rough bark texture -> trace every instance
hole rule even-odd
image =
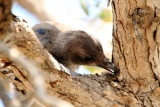
[[[106,74],[100,75],[91,75],[85,76],[77,75],[77,76],[73,78],[64,72],[56,70],[55,62],[51,60],[49,55],[47,51],[43,48],[31,29],[31,28],[27,27],[23,22],[18,22],[11,25],[12,32],[9,33],[3,41],[5,43],[10,46],[19,50],[19,51],[24,53],[28,59],[33,60],[36,65],[43,71],[46,79],[46,84],[47,90],[50,95],[57,96],[66,100],[70,102],[74,105],[78,107],[83,106],[91,107],[104,106],[104,107],[108,105],[112,106],[115,102],[114,99],[108,99],[112,96],[107,96],[109,95],[113,95],[110,93],[118,92],[117,86],[117,82],[108,82],[106,81],[111,81],[113,78],[114,80],[113,75]],[[10,81],[14,84],[17,90],[23,94],[32,94],[34,90],[32,83],[29,79],[29,74],[20,66],[22,65],[18,65],[15,63],[10,61],[10,62],[7,66],[3,66],[1,69],[0,77],[1,77]],[[3,55],[0,56],[3,62],[7,64],[9,59],[2,54]],[[13,78],[9,76],[5,75],[6,68],[7,70],[8,68],[9,73],[13,73],[13,75],[17,78]]]
[[[114,49],[113,56],[115,60],[116,65],[118,65],[121,70],[121,73],[118,80],[122,82],[126,85],[122,88],[128,93],[124,96],[129,96],[128,100],[129,101],[126,101],[131,103],[127,105],[129,106],[137,106],[135,107],[143,106],[152,107],[152,106],[156,107],[160,106],[160,96],[159,98],[160,92],[159,84],[160,80],[160,67],[159,62],[160,64],[159,52],[160,46],[159,48],[160,26],[160,1],[158,0],[114,0],[112,5],[114,14],[114,29],[113,33],[114,39],[113,38],[114,45]]]
[[[8,27],[9,29],[8,25],[9,26],[12,19],[11,9],[12,5],[12,0],[0,0],[0,24],[1,22],[0,27],[0,38],[1,40],[4,36],[4,32],[5,34],[8,29],[9,31]]]
[[[156,0],[152,1],[152,0],[113,0],[114,26],[114,39],[113,37],[114,47],[113,58],[115,63],[120,69],[121,72],[118,80],[111,75],[106,74],[98,75],[88,75],[84,76],[78,75],[73,78],[68,74],[56,69],[60,69],[59,66],[53,58],[51,61],[51,57],[48,53],[42,46],[31,29],[22,22],[14,23],[11,27],[11,31],[7,34],[3,40],[3,42],[13,48],[17,49],[25,55],[28,59],[33,60],[36,65],[42,70],[46,79],[46,86],[47,90],[50,95],[57,96],[63,99],[68,101],[77,107],[141,107],[147,106],[148,107],[160,107],[160,90],[159,86],[160,76],[159,71],[160,69],[159,64],[160,60],[159,55],[160,18],[160,1]],[[30,74],[21,66],[9,59],[4,54],[0,53],[0,60],[4,65],[0,67],[0,77],[6,80],[8,80],[15,85],[16,89],[24,95],[32,95],[35,89],[30,79]],[[35,94],[34,96],[36,99],[37,97]],[[12,76],[8,75],[12,73]],[[14,76],[16,78],[11,78]]]

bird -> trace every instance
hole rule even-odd
[[[34,26],[32,28],[35,33],[45,49],[60,63],[70,70],[73,71],[75,71],[80,65],[93,66],[97,66],[107,70],[114,74],[118,73],[119,71],[112,62],[109,61],[109,60],[104,54],[102,46],[98,40],[86,32],[81,30],[73,30],[63,31],[63,32],[55,26],[53,24],[45,22],[43,22],[38,24],[37,24]]]

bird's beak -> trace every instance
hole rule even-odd
[[[100,62],[97,66],[98,66],[107,70],[114,74],[115,74],[119,73],[119,69],[117,69],[113,63],[109,62],[110,61],[106,58],[104,58],[103,61]]]

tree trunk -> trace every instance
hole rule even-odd
[[[160,107],[160,90],[159,86],[160,78],[159,54],[160,50],[159,46],[160,26],[160,1],[158,0],[151,1],[147,0],[129,0],[114,0],[112,4],[113,8],[114,21],[113,40],[114,45],[113,58],[115,65],[120,68],[120,74],[118,78],[114,76],[109,74],[95,75],[77,75],[73,77],[64,72],[60,71],[62,70],[60,66],[52,57],[42,46],[36,37],[31,28],[25,25],[24,22],[17,22],[11,25],[11,32],[10,30],[6,36],[5,34],[9,26],[10,20],[0,20],[2,21],[6,21],[4,26],[1,22],[0,25],[1,29],[5,29],[2,33],[4,39],[0,38],[3,43],[5,43],[4,48],[0,41],[0,77],[6,80],[8,80],[15,85],[16,90],[23,94],[24,96],[29,95],[29,96],[37,99],[42,102],[47,106],[53,104],[47,103],[51,98],[46,96],[42,89],[46,86],[46,92],[51,96],[56,96],[65,100],[71,103],[77,107],[145,107],[143,106],[152,107]],[[37,83],[37,80],[41,80],[39,73],[42,73],[45,79],[46,85],[36,85],[41,83],[42,81]],[[24,56],[20,54],[17,50],[25,55],[26,60],[22,62]],[[36,69],[31,65],[37,65]],[[56,100],[52,100],[52,102],[59,102]],[[9,16],[8,12],[5,19]],[[4,11],[8,8],[2,8]],[[12,53],[17,53],[13,56]],[[30,61],[29,60],[35,61],[34,63]],[[24,101],[21,102],[22,106]],[[40,71],[38,73],[34,71]]]
[[[152,106],[156,107],[160,107],[160,90],[159,86],[160,78],[160,56],[159,58],[160,52],[160,45],[159,47],[160,41],[160,1],[158,0],[114,0],[112,6],[113,7],[114,23],[113,37],[114,49],[113,55],[114,61],[119,67],[121,71],[119,78],[118,77],[119,81],[123,82],[124,86],[123,88],[129,97],[128,101],[126,102],[131,103],[127,106],[137,106],[135,107],[143,106],[152,107]],[[129,99],[133,98],[136,100],[131,100]]]

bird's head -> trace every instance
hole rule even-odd
[[[55,39],[61,32],[58,28],[51,24],[46,22],[43,22],[41,23],[34,26],[33,26],[32,30],[33,29],[36,35],[42,44],[44,48],[46,48],[49,52],[52,51],[52,46],[53,48]]]
[[[43,23],[37,24],[31,28],[35,31],[35,32],[38,37],[39,38],[41,38],[44,37],[42,38],[47,37],[51,37],[55,38],[57,35],[58,37],[58,35],[61,31],[59,29],[48,22],[49,23],[45,22],[41,22]]]
[[[71,31],[63,33],[59,36],[62,36],[63,39],[64,37],[66,41],[64,42],[65,46],[63,49],[64,49],[67,56],[72,63],[78,65],[85,65],[94,66],[98,66],[107,70],[108,70],[113,73],[117,73],[118,71],[118,70],[114,65],[114,64],[109,61],[108,58],[105,57],[102,47],[98,40],[93,37],[85,32],[80,30],[78,31]]]

